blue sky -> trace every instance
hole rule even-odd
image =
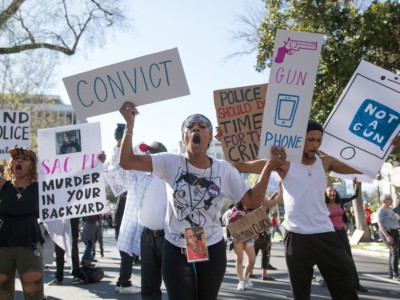
[[[61,78],[156,52],[178,47],[191,95],[139,107],[140,114],[136,120],[133,143],[157,141],[164,143],[169,151],[176,149],[181,136],[180,130],[182,122],[189,114],[201,113],[209,117],[215,127],[216,125],[216,115],[213,100],[213,90],[267,83],[269,75],[268,71],[261,73],[255,71],[256,53],[227,60],[228,56],[242,49],[242,45],[232,39],[232,33],[238,30],[244,25],[238,18],[250,8],[260,7],[263,2],[256,0],[207,0],[203,1],[153,0],[132,1],[127,15],[132,21],[132,29],[119,31],[114,37],[107,37],[104,47],[78,53],[60,66],[58,85],[52,93],[60,95],[65,103],[70,103]],[[120,113],[116,112],[90,118],[88,122],[101,122],[103,148],[110,157],[112,148],[115,144],[113,133],[117,123],[124,123]]]

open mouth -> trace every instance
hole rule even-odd
[[[199,145],[201,141],[200,135],[199,134],[195,134],[192,139],[192,143],[195,145]]]
[[[22,165],[18,163],[17,163],[15,167],[16,171],[21,171],[22,169]]]

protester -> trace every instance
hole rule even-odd
[[[400,224],[400,196],[397,196],[396,205],[396,206],[393,210],[399,217],[399,226]]]
[[[222,222],[225,227],[228,223],[228,218],[230,214],[232,209],[232,208],[236,205],[232,203],[230,204],[229,204],[228,208],[224,213],[222,216]]]
[[[43,268],[42,244],[44,240],[42,236],[38,221],[39,213],[39,195],[37,179],[38,179],[36,154],[32,151],[24,148],[13,148],[10,152],[11,158],[7,164],[5,171],[5,178],[0,176],[0,254],[0,299],[14,299],[15,293],[15,275],[17,270],[21,282],[25,299],[44,299]]]
[[[327,285],[333,299],[358,299],[355,277],[355,273],[351,258],[346,251],[340,241],[336,237],[332,223],[329,218],[329,212],[324,202],[324,194],[327,184],[326,173],[330,171],[346,174],[358,174],[358,171],[342,163],[333,157],[327,155],[320,157],[317,153],[322,141],[323,133],[323,126],[316,121],[310,120],[308,124],[301,163],[291,161],[287,162],[276,170],[283,182],[284,192],[285,218],[283,225],[286,231],[284,240],[286,261],[293,292],[294,299],[310,299],[311,291],[311,283],[315,265],[317,265]],[[233,164],[242,172],[249,173],[259,173],[265,164],[262,160],[249,162]]]
[[[269,229],[261,233],[255,241],[254,247],[255,249],[255,256],[257,257],[259,251],[261,251],[261,271],[262,269],[261,279],[265,281],[275,281],[275,278],[267,274],[269,270],[277,270],[270,263],[272,243],[271,239],[272,235],[272,228],[270,227]],[[279,182],[279,193],[274,193],[271,198],[272,199],[267,199],[263,201],[262,206],[268,209],[269,214],[269,208],[283,201],[283,191],[282,182]],[[255,278],[255,276],[252,269],[250,273],[249,278]]]
[[[272,217],[272,226],[273,224],[272,233],[272,238],[275,238],[275,234],[278,233],[280,236],[282,241],[283,239],[283,235],[281,230],[280,227],[278,216],[277,212],[273,212]]]
[[[238,242],[236,241],[233,242],[233,248],[235,255],[235,267],[237,276],[239,281],[237,286],[237,290],[244,291],[245,289],[254,286],[249,276],[254,266],[256,258],[255,250],[254,245],[254,239],[250,237],[250,239],[243,241]],[[242,202],[238,202],[231,210],[231,212],[228,218],[228,224],[231,224],[235,222],[240,218],[246,215],[250,211],[245,207],[244,207]],[[243,274],[243,258],[245,252],[247,256],[247,263],[245,268],[245,272]]]
[[[104,252],[103,233],[103,226],[102,221],[103,219],[101,214],[100,214],[96,216],[96,225],[95,240],[93,244],[92,251],[92,260],[94,260],[96,256],[96,245],[97,241],[99,243],[100,253],[101,257],[104,257]]]
[[[329,212],[329,216],[331,220],[335,230],[337,236],[343,244],[347,252],[351,258],[355,271],[355,277],[357,286],[357,290],[363,292],[368,292],[368,290],[361,285],[356,268],[352,255],[351,248],[347,235],[345,224],[347,223],[347,218],[343,211],[344,204],[358,197],[359,189],[356,179],[355,181],[354,179],[353,184],[355,192],[351,197],[341,198],[338,193],[337,190],[332,187],[327,187],[325,193],[325,202],[328,208]]]
[[[396,214],[391,207],[393,202],[392,197],[388,194],[383,194],[380,199],[381,205],[377,212],[378,218],[379,233],[381,238],[385,244],[389,249],[388,276],[391,279],[399,280],[399,268],[398,264],[399,260],[399,227],[398,218]]]
[[[71,275],[73,276],[72,280],[72,284],[79,284],[85,282],[79,278],[80,274],[79,265],[79,250],[78,246],[79,234],[79,218],[73,218],[68,220],[59,220],[46,223],[46,228],[50,228],[50,232],[54,233],[54,229],[53,231],[52,228],[57,227],[61,224],[66,225],[62,227],[64,232],[60,232],[60,235],[71,235],[72,239],[67,239],[63,237],[62,240],[64,241],[66,240],[71,242],[71,267],[72,265]],[[64,278],[64,274],[65,256],[66,252],[64,248],[60,247],[55,241],[54,243],[55,252],[56,258],[56,266],[55,279],[47,283],[50,285],[59,285],[63,283]],[[54,226],[53,223],[59,223]]]
[[[369,231],[370,231],[369,235],[371,236],[373,231],[372,229],[372,225],[371,220],[372,222],[372,216],[373,212],[372,211],[369,207],[368,203],[366,202],[364,202],[363,205],[363,210],[365,218],[365,220],[368,226]]]
[[[182,141],[186,149],[186,155],[179,155],[168,153],[145,155],[135,155],[132,150],[132,138],[135,119],[138,112],[134,104],[127,102],[122,105],[120,111],[127,124],[121,148],[120,165],[125,169],[149,172],[165,180],[173,190],[168,203],[164,242],[162,263],[163,277],[167,290],[169,299],[195,299],[204,300],[216,299],[226,269],[226,255],[224,238],[220,220],[221,208],[223,204],[223,197],[239,200],[246,206],[250,208],[256,208],[263,197],[268,183],[270,172],[284,162],[286,157],[284,150],[276,148],[272,149],[274,159],[268,160],[259,180],[252,189],[243,180],[238,172],[226,161],[216,160],[209,158],[206,153],[213,138],[211,122],[204,115],[197,114],[189,116],[182,124]],[[204,227],[209,257],[208,261],[196,263],[189,263],[186,257],[184,231],[184,227]]]
[[[114,176],[117,182],[126,187],[128,191],[126,205],[121,224],[122,238],[118,240],[117,245],[123,258],[121,260],[120,277],[117,283],[117,288],[120,283],[119,292],[126,283],[131,284],[129,280],[131,276],[134,257],[130,258],[128,253],[137,254],[141,254],[141,289],[132,285],[128,290],[140,292],[143,299],[162,299],[161,287],[162,283],[162,274],[161,270],[162,262],[162,249],[164,241],[164,225],[166,213],[167,200],[166,187],[165,182],[154,176],[149,173],[134,171],[128,171],[121,168],[118,163],[120,152],[121,141],[118,139],[112,158],[110,171]],[[138,148],[144,153],[154,153],[168,152],[163,144],[159,142],[154,142],[150,145],[142,144]],[[123,266],[124,261],[126,261],[127,266]],[[131,268],[129,272],[127,265]]]

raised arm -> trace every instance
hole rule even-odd
[[[152,171],[152,161],[150,155],[138,155],[134,154],[133,150],[132,141],[134,125],[136,116],[138,115],[138,111],[134,103],[126,102],[121,106],[120,111],[121,115],[123,116],[126,122],[126,129],[125,129],[121,144],[119,163],[122,168],[128,170],[136,170],[150,172]]]
[[[279,193],[274,193],[271,197],[270,199],[265,199],[263,202],[263,206],[267,208],[271,207],[283,201],[283,190],[282,181],[279,181],[278,188],[279,186]]]
[[[333,171],[340,174],[362,174],[362,173],[355,169],[341,162],[335,158],[331,156],[327,155],[321,157],[324,167],[324,168],[326,172]]]
[[[357,198],[359,193],[359,184],[356,180],[356,179],[353,180],[354,194],[352,196],[348,197],[341,198],[340,201],[342,205],[352,200]]]

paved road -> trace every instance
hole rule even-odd
[[[118,294],[115,290],[115,283],[118,277],[119,265],[119,254],[115,246],[114,234],[113,230],[109,230],[104,236],[105,250],[105,257],[100,259],[96,264],[104,269],[105,273],[105,277],[100,283],[74,286],[70,283],[72,278],[69,274],[69,267],[66,268],[64,284],[59,286],[51,286],[45,285],[45,292],[49,300],[62,299],[68,300],[89,299],[128,299],[137,300],[141,299],[140,295],[124,295]],[[239,292],[236,290],[237,282],[234,266],[234,253],[228,251],[228,261],[226,274],[220,292],[218,299],[242,299],[246,300],[267,299],[292,299],[289,281],[284,260],[283,247],[282,243],[274,243],[272,249],[272,257],[271,262],[278,270],[269,273],[277,279],[275,282],[266,282],[259,279],[253,279],[254,287],[251,289]],[[396,299],[400,299],[400,282],[395,282],[385,278],[387,266],[387,258],[377,256],[372,251],[368,256],[355,253],[355,260],[362,283],[370,291],[367,293],[360,293],[360,299],[383,300]],[[313,282],[312,287],[312,299],[331,299],[327,289],[319,286],[318,282]],[[54,278],[55,266],[54,261],[49,270],[45,274],[45,283],[49,282]],[[140,285],[140,266],[135,266],[132,279],[135,284]],[[22,300],[23,298],[19,281],[17,281],[17,300]],[[260,276],[260,254],[256,263],[255,274]],[[163,300],[168,299],[164,288],[163,295]],[[81,251],[83,250],[83,245],[80,245]]]

